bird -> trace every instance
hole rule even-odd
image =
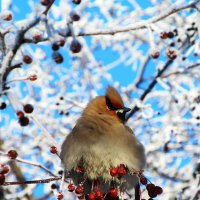
[[[127,173],[130,172],[143,170],[146,164],[146,158],[144,146],[142,144],[136,137],[130,127],[125,124],[126,113],[130,111],[131,109],[124,106],[122,98],[116,89],[108,85],[105,95],[96,97],[89,102],[72,130],[66,137],[62,145],[61,150],[60,157],[65,169],[75,185],[81,185],[84,191],[84,195],[88,194],[96,188],[96,187],[104,193],[112,187],[116,187],[121,188],[122,191],[133,188],[138,182],[138,178],[135,174]],[[119,176],[112,177],[111,173],[111,169],[119,169],[120,167],[124,168],[126,173],[123,177]]]

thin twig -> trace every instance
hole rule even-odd
[[[36,180],[28,181],[20,182],[16,181],[10,182],[5,182],[2,186],[17,185],[32,184],[48,183],[54,181],[59,180],[63,177],[55,177],[53,178],[44,179]]]
[[[160,77],[162,78],[166,78],[172,75],[182,74],[187,72],[189,70],[197,67],[200,66],[200,63],[195,63],[197,64],[194,64],[190,66],[189,66],[181,71],[175,71],[167,74],[163,76]]]
[[[8,78],[9,73],[13,70],[17,68],[21,68],[22,64],[23,63],[19,63],[15,65],[8,68],[6,68],[6,70],[3,75],[2,78],[3,85],[2,86],[2,90],[5,90],[10,88],[6,86],[7,76]]]
[[[157,78],[159,78],[167,69],[173,62],[173,60],[168,60],[164,66],[161,70],[159,70],[157,74],[149,85],[147,89],[144,92],[139,99],[142,101],[143,101],[148,93],[151,92],[151,91],[156,84],[157,82]],[[130,112],[127,116],[126,118],[126,122],[134,113],[135,115],[135,111],[136,113],[139,109],[136,105]]]
[[[16,158],[13,160],[10,161],[15,161],[23,163],[34,166],[38,167],[42,169],[51,175],[51,176],[56,177],[58,176],[54,174],[50,171],[50,170],[38,163],[36,163],[22,159],[17,157],[18,158]],[[0,151],[0,154],[6,156],[7,156],[7,153]]]

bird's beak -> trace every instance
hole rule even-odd
[[[122,109],[125,113],[130,111],[132,109],[125,107],[122,108]]]
[[[118,109],[116,112],[121,121],[124,122],[125,121],[125,117],[126,113],[130,111],[132,109],[125,107]]]

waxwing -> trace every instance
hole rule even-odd
[[[82,113],[75,126],[67,136],[62,145],[60,156],[66,170],[76,186],[82,186],[85,196],[90,193],[99,190],[104,194],[112,188],[114,187],[122,191],[133,188],[138,182],[138,177],[133,173],[142,170],[145,166],[146,160],[144,148],[133,132],[125,123],[125,115],[130,109],[125,107],[122,99],[118,92],[114,88],[109,86],[107,88],[105,96],[98,96],[90,101]]]

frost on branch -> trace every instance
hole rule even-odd
[[[5,0],[0,15],[0,143],[0,185],[5,184],[0,189],[5,199],[14,199],[18,198],[35,199],[53,197],[60,199],[73,199],[75,194],[71,191],[81,192],[69,179],[61,178],[63,169],[59,157],[60,147],[65,137],[69,133],[87,102],[98,94],[103,94],[105,86],[112,85],[119,90],[128,105],[132,110],[127,117],[127,123],[133,129],[135,134],[145,146],[147,155],[147,164],[144,175],[140,177],[141,187],[141,198],[147,199],[161,192],[160,186],[163,190],[157,199],[199,199],[199,151],[200,139],[199,135],[200,127],[200,92],[199,87],[200,67],[200,1],[164,1],[159,2],[155,0],[138,3],[140,1],[82,1],[78,0],[64,1],[45,0],[37,1],[23,1],[20,5],[19,1]],[[134,191],[130,191],[126,194],[121,194],[117,188],[111,187],[109,195],[117,196],[126,195],[130,199],[134,199]],[[94,199],[96,192],[101,198],[101,193],[96,190],[90,192],[86,198]],[[39,198],[37,187],[40,183],[45,183]],[[30,12],[25,13],[24,7],[30,8]],[[13,157],[13,151],[17,153],[17,158]],[[6,154],[11,150],[11,158]]]

